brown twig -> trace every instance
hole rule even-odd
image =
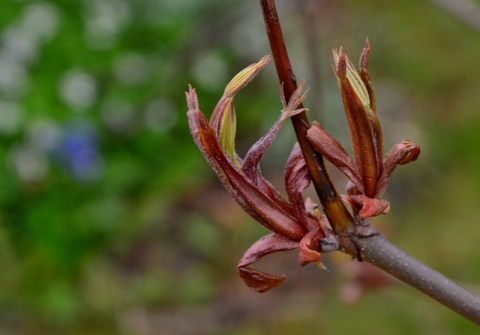
[[[304,112],[292,117],[292,122],[313,183],[326,214],[339,239],[341,250],[360,260],[366,261],[382,269],[390,274],[433,298],[447,307],[475,323],[480,325],[480,298],[406,253],[391,243],[370,227],[357,225],[354,220],[342,202],[329,177],[324,165],[322,156],[313,149],[306,138],[306,133],[309,127],[309,122]],[[283,37],[275,5],[274,0],[260,0],[271,48],[279,79],[283,86],[287,102],[296,88],[296,82]]]
[[[332,227],[338,235],[342,235],[352,231],[355,227],[354,220],[344,205],[335,189],[325,168],[322,156],[314,150],[305,136],[310,125],[305,113],[301,113],[291,118],[299,144],[301,148],[314,186],[327,216],[333,224]],[[283,85],[284,92],[287,102],[297,87],[296,81],[285,45],[281,28],[276,9],[274,0],[260,0],[267,32],[279,80]]]

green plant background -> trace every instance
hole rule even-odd
[[[284,285],[262,296],[247,289],[236,275],[236,263],[248,246],[267,232],[244,214],[226,194],[192,141],[186,124],[184,93],[189,82],[197,89],[202,110],[208,115],[232,75],[269,52],[259,5],[256,1],[184,0],[79,0],[36,1],[6,0],[0,11],[0,271],[0,334],[158,334],[165,335],[220,334],[248,335],[267,334],[471,334],[477,331],[474,325],[400,282],[366,295],[354,305],[345,305],[340,294],[347,280],[343,269],[350,260],[334,255],[324,257],[331,271],[298,267],[295,252],[268,257],[257,266],[288,276]],[[334,76],[330,69],[332,48],[342,47],[355,61],[367,35],[372,43],[370,70],[376,91],[387,147],[407,137],[422,145],[420,161],[398,169],[386,197],[392,202],[392,213],[375,221],[394,243],[460,283],[480,293],[479,223],[480,173],[480,32],[432,1],[281,0],[278,5],[296,74],[313,88],[307,102],[310,119],[318,119],[347,145],[348,135]],[[281,107],[276,76],[271,65],[237,97],[239,152],[243,153],[275,120]],[[282,187],[283,164],[295,139],[287,123],[266,157],[262,168],[271,181]],[[330,170],[342,191],[345,180],[336,172]]]

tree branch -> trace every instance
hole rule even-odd
[[[366,261],[382,269],[402,281],[423,292],[447,307],[475,323],[480,325],[480,298],[406,253],[394,245],[368,225],[356,223],[341,200],[325,168],[322,156],[312,148],[306,137],[306,133],[309,127],[309,122],[304,112],[291,118],[305,160],[312,180],[324,210],[339,240],[340,250],[361,261]],[[296,81],[288,55],[275,6],[274,0],[260,0],[268,36],[279,79],[283,86],[285,96],[288,101],[296,88]]]
[[[324,209],[325,213],[331,222],[334,222],[335,226],[332,226],[337,234],[341,235],[353,230],[355,226],[354,220],[341,200],[325,168],[322,156],[313,149],[306,137],[306,133],[310,126],[305,113],[303,112],[291,118],[296,133],[297,139],[301,148],[314,186]],[[278,17],[274,0],[260,0],[268,36],[276,68],[280,83],[282,83],[285,96],[288,101],[297,87],[296,80],[289,58],[287,50],[284,42],[283,35]]]
[[[468,319],[480,325],[480,297],[475,295],[451,280],[419,261],[391,243],[381,235],[379,234],[368,237],[355,236],[351,238],[358,248],[362,259],[380,268],[402,281],[412,286],[436,300],[447,307]]]

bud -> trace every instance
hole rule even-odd
[[[348,58],[346,54],[343,53],[341,49],[338,52],[335,48],[333,51],[334,63],[334,71],[340,83],[346,79],[351,86],[356,96],[363,106],[366,111],[371,109],[370,101],[370,97],[367,89],[362,79],[355,68],[351,62]]]
[[[321,154],[348,177],[347,188],[348,195],[343,199],[350,204],[356,218],[362,220],[388,212],[390,207],[388,201],[379,199],[386,189],[392,173],[397,166],[416,160],[420,152],[420,146],[407,140],[395,145],[383,158],[382,129],[376,114],[376,104],[374,92],[367,69],[370,53],[370,45],[368,37],[360,58],[358,72],[342,50],[333,50],[334,65],[333,69],[337,78],[349,126],[354,158],[350,158],[341,144],[328,134],[321,124],[314,122],[307,133],[307,138],[315,150]]]
[[[300,249],[299,259],[302,265],[312,262],[319,263],[323,246],[319,241],[326,237],[335,238],[325,230],[324,217],[307,212],[301,193],[311,184],[299,145],[295,146],[286,165],[285,180],[287,187],[288,201],[262,176],[259,164],[266,150],[275,138],[286,119],[306,110],[302,105],[307,93],[303,93],[304,81],[301,81],[288,102],[282,95],[283,109],[279,118],[274,124],[248,151],[243,160],[235,151],[234,144],[236,128],[236,118],[233,100],[236,93],[250,81],[269,60],[268,56],[257,63],[250,66],[235,76],[225,89],[225,93],[217,104],[209,121],[200,110],[195,90],[191,86],[186,94],[188,109],[187,115],[191,133],[195,142],[225,187],[243,209],[253,218],[272,232],[261,239],[248,250],[238,264],[238,273],[247,285],[258,292],[263,292],[281,284],[285,277],[273,275],[249,267],[266,255],[276,252],[291,250],[296,248]]]
[[[223,151],[231,158],[235,165],[241,166],[236,157],[235,148],[236,124],[236,116],[234,104],[234,96],[244,87],[258,74],[261,69],[267,65],[270,60],[270,56],[266,55],[259,62],[252,64],[238,73],[228,84],[225,89],[224,94],[218,103],[213,113],[210,121],[211,125],[215,128],[218,135],[219,142]]]
[[[232,160],[235,164],[239,164],[236,159],[235,154],[235,147],[236,125],[236,116],[234,104],[232,99],[228,99],[231,100],[227,102],[224,112],[221,117],[220,121],[219,130],[219,141],[223,150]]]
[[[381,154],[379,157],[379,147],[377,141],[377,133],[380,134],[379,123],[375,113],[372,111],[369,92],[361,77],[348,58],[341,49],[339,51],[333,50],[334,65],[333,68],[338,81],[350,130],[351,140],[355,159],[366,195],[372,198],[375,193],[378,173],[381,169]]]
[[[257,63],[252,64],[238,73],[228,84],[225,89],[224,95],[228,98],[233,98],[237,92],[248,84],[258,73],[262,68],[266,66],[271,59],[269,55],[266,55]]]

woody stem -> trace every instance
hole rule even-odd
[[[323,158],[319,153],[315,151],[306,138],[307,131],[310,125],[305,113],[303,112],[292,117],[291,120],[311,178],[324,210],[333,228],[338,235],[353,231],[355,225],[354,220],[341,200],[330,178],[323,162]],[[279,80],[283,85],[284,93],[287,103],[297,87],[296,79],[292,68],[284,41],[283,35],[278,17],[274,0],[260,0],[262,10],[269,40]]]
[[[450,279],[437,272],[391,243],[380,234],[376,234],[368,237],[357,236],[353,236],[352,240],[360,254],[363,260],[368,262],[374,265],[436,300],[442,304],[480,326],[480,297],[467,290]]]

